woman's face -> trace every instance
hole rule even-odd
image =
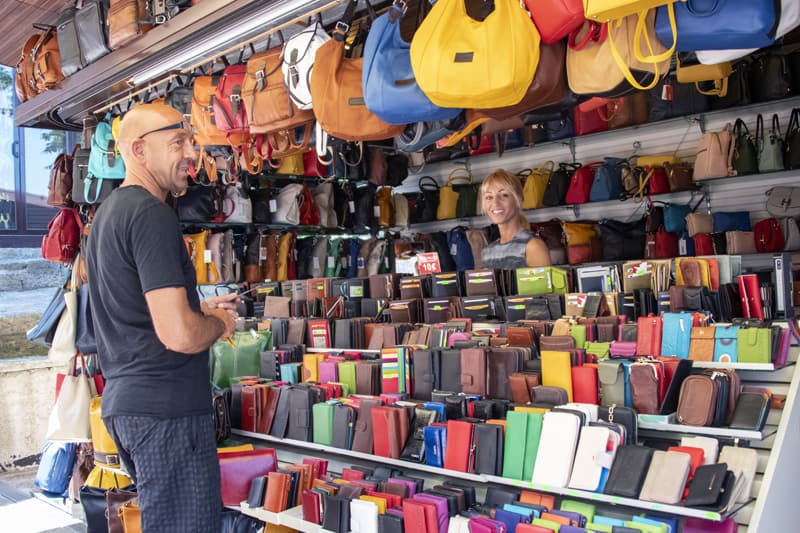
[[[483,198],[483,208],[489,219],[493,223],[499,225],[513,220],[519,215],[519,207],[516,199],[512,191],[500,182],[494,182],[485,187]]]

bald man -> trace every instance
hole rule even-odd
[[[195,159],[191,129],[179,112],[163,104],[139,105],[125,115],[120,125],[118,144],[127,172],[123,182],[98,209],[91,228],[86,252],[91,307],[100,361],[106,383],[103,399],[103,419],[118,448],[120,461],[137,484],[143,532],[219,533],[221,505],[219,472],[212,415],[208,349],[217,339],[230,337],[234,333],[235,294],[199,303],[194,266],[186,251],[176,212],[165,203],[168,194],[178,194],[186,189],[190,162]],[[115,457],[98,457],[99,463],[120,463]]]

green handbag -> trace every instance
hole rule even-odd
[[[312,440],[314,443],[328,446],[332,445],[333,418],[334,414],[334,405],[339,402],[328,403],[328,402],[315,403],[312,407],[313,435]]]
[[[758,156],[758,168],[760,173],[784,170],[784,161],[783,154],[784,144],[777,114],[773,114],[772,119],[772,127],[769,133],[765,132],[762,115],[760,113],[757,118],[756,137]]]
[[[259,331],[236,331],[230,341],[219,340],[212,345],[210,361],[211,367],[211,380],[214,385],[220,388],[230,387],[232,378],[240,376],[258,376],[260,369],[260,355],[261,351],[272,349],[272,337],[271,332],[265,330]]]
[[[737,332],[738,362],[755,363],[771,363],[771,330],[768,328],[742,328]]]
[[[733,131],[734,141],[734,149],[732,165],[738,175],[754,174],[758,172],[758,159],[754,140],[746,125],[741,119],[737,119],[735,123]]]
[[[549,293],[567,294],[567,274],[565,270],[555,267],[524,267],[516,270],[517,290],[517,294],[522,295],[533,295]]]
[[[610,353],[610,342],[595,342],[589,341],[585,343],[584,348],[587,354],[593,355],[599,360],[609,359]]]

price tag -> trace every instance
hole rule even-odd
[[[267,259],[267,248],[265,247],[260,247],[259,250],[259,261],[263,261]]]
[[[450,255],[452,256],[456,256],[457,254],[458,247],[456,243],[453,243],[450,248]]]
[[[666,81],[662,87],[661,99],[665,101],[673,101],[673,86],[670,81]]]
[[[315,269],[319,269],[320,267],[320,262],[318,257],[317,256],[313,256],[315,257],[312,257],[312,268]]]
[[[332,256],[328,256],[327,259],[327,268],[334,268],[335,266],[335,258]]]
[[[205,250],[204,253],[204,263],[208,263],[207,264],[212,262],[212,254],[211,250]]]
[[[351,213],[355,213],[355,206],[354,201],[350,201],[348,202],[349,212]]]
[[[269,202],[269,212],[272,213],[276,213],[277,211],[277,201],[274,199],[270,199]]]
[[[380,215],[380,208],[378,205],[374,205],[376,206],[373,206],[373,213],[374,217],[379,217]]]
[[[684,256],[688,255],[687,254],[687,243],[685,239],[680,239],[679,242],[679,255]]]
[[[432,252],[428,253],[423,253],[417,254],[417,263],[419,274],[428,274],[441,272],[440,260],[437,252]]]
[[[365,259],[362,257],[358,257],[357,260],[357,268],[360,269],[364,269],[365,267]]]

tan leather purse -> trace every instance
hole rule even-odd
[[[216,126],[212,101],[216,92],[217,76],[199,76],[194,78],[193,95],[190,121],[195,131],[194,138],[195,143],[201,146],[215,145],[228,146],[226,133],[222,131]]]
[[[380,187],[376,193],[376,203],[378,210],[378,224],[380,227],[387,228],[392,227],[394,218],[393,214],[392,193],[392,187]]]
[[[263,258],[260,263],[261,279],[277,280],[278,276],[278,239],[276,234],[270,233],[261,236],[261,247],[263,250]]]
[[[713,220],[712,216],[698,213],[691,213],[686,216],[686,225],[689,236],[693,236],[697,234],[704,233],[708,234],[713,233]]]
[[[363,58],[344,58],[345,35],[337,29],[334,33],[332,39],[321,46],[316,53],[313,74],[310,85],[313,104],[313,111],[319,124],[325,132],[337,138],[354,141],[379,140],[395,137],[402,133],[406,126],[388,124],[368,110],[364,102],[362,83]]]
[[[278,259],[276,281],[284,281],[288,280],[288,273],[290,258],[290,254],[293,253],[294,243],[294,234],[290,233],[285,233],[280,235],[278,242]]]
[[[219,274],[213,261],[206,262],[207,241],[210,234],[210,230],[203,230],[203,231],[185,236],[190,250],[190,256],[196,272],[196,280],[198,284],[213,284],[219,282]]]
[[[153,25],[139,22],[150,19],[147,10],[147,0],[111,0],[107,16],[108,26],[108,38],[110,49],[115,50],[124,46],[145,33],[151,29]]]
[[[123,526],[124,533],[142,533],[141,524],[141,515],[139,506],[137,502],[128,502],[118,509],[118,513]]]
[[[607,104],[605,111],[608,117],[609,129],[613,129],[646,123],[648,120],[648,109],[647,94],[641,90],[621,98],[614,99]]]
[[[548,161],[526,174],[524,170],[516,175],[524,178],[523,197],[523,209],[534,209],[543,207],[542,201],[547,185],[555,167],[554,161]]]
[[[729,231],[725,233],[726,241],[726,250],[728,254],[740,255],[741,254],[753,254],[758,253],[755,244],[754,232],[750,231]]]
[[[33,80],[39,93],[56,87],[64,78],[61,68],[61,61],[56,32],[56,28],[52,26],[42,26],[36,25],[36,29],[45,29],[31,52],[30,59],[32,63]]]
[[[16,65],[15,86],[17,95],[20,101],[23,102],[39,93],[34,80],[33,63],[31,53],[41,37],[40,34],[34,34],[29,37],[23,46],[20,57]]]
[[[694,166],[693,181],[734,175],[732,164],[734,152],[734,143],[732,137],[730,124],[726,124],[722,131],[716,132],[707,132],[703,134],[700,140]]]

